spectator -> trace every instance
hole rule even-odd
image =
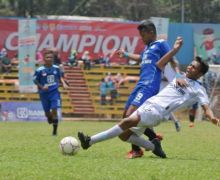
[[[0,58],[2,58],[6,56],[7,56],[7,50],[4,48],[2,48],[0,52]]]
[[[108,81],[113,79],[111,72],[107,72],[109,73],[106,73],[105,80],[107,83]]]
[[[36,60],[37,64],[41,64],[39,65],[43,64],[43,53],[42,55],[41,51],[37,51],[36,56]]]
[[[72,67],[74,66],[78,66],[77,57],[77,51],[74,49],[72,49],[68,58],[68,62],[69,60],[68,65]]]
[[[12,64],[11,61],[10,57],[9,59],[7,55],[2,58],[1,59],[2,72],[6,74],[10,73],[11,71]]]
[[[106,53],[103,58],[103,62],[105,67],[110,67],[110,54],[108,54]]]
[[[82,56],[82,59],[84,63],[84,70],[87,70],[85,69],[90,70],[91,68],[91,58],[89,54],[89,51],[85,51]]]
[[[18,55],[17,52],[11,60],[12,65],[16,67],[17,67],[19,63],[18,56]]]
[[[104,78],[102,78],[100,84],[99,82],[100,96],[100,104],[102,105],[106,105],[106,101],[107,89],[107,84]]]
[[[116,87],[115,82],[113,79],[109,78],[107,82],[108,89],[110,94],[110,102],[109,100],[110,105],[113,105],[114,100],[117,98],[117,93],[118,95]]]

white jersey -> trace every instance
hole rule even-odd
[[[209,104],[208,95],[207,97],[206,91],[203,86],[201,86],[199,82],[184,77],[186,81],[188,84],[187,88],[183,88],[178,86],[176,86],[176,79],[175,79],[161,91],[155,96],[152,97],[147,100],[143,105],[150,104],[148,103],[152,104],[157,107],[158,111],[160,112],[162,116],[166,117],[167,116],[173,111],[182,107],[185,107],[193,104],[197,102],[198,102],[202,105],[207,104]]]
[[[169,62],[164,68],[162,72],[162,74],[160,86],[160,90],[162,90],[166,85],[167,87],[168,83],[172,82],[176,75],[176,73],[171,64]]]

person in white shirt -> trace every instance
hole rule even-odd
[[[213,115],[212,111],[209,107],[209,101],[205,89],[196,81],[207,72],[209,68],[208,64],[200,58],[197,58],[187,67],[186,74],[182,76],[182,79],[174,79],[172,82],[156,95],[152,97],[147,100],[133,113],[128,117],[121,120],[118,124],[107,130],[92,136],[85,136],[83,132],[78,132],[78,136],[81,143],[82,149],[87,149],[94,144],[99,142],[119,136],[120,139],[144,148],[146,150],[150,150],[156,155],[162,158],[166,158],[166,154],[164,152],[161,147],[160,141],[156,138],[151,141],[146,140],[140,136],[148,126],[150,128],[156,126],[169,117],[170,113],[184,106],[188,106],[193,104],[196,102],[200,103],[204,111],[204,115],[213,123],[218,126],[220,126],[219,119]],[[178,50],[174,48],[166,54],[159,62],[160,65],[157,67],[164,67],[169,60]],[[187,86],[183,87],[179,86],[182,82],[180,81],[187,81]]]

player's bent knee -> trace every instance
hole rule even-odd
[[[127,141],[131,135],[132,134],[134,133],[128,129],[129,130],[124,131],[121,135],[117,136],[123,141]]]
[[[125,141],[127,141],[128,138],[122,135],[120,135],[118,136],[120,140]]]

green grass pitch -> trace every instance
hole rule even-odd
[[[36,122],[0,122],[0,179],[45,180],[43,179],[60,180],[117,180],[198,180],[214,180],[220,179],[220,129],[208,122],[196,122],[195,128],[189,128],[187,120],[180,123],[182,127],[181,132],[177,133],[172,122],[164,123],[154,129],[158,132],[162,133],[164,137],[162,144],[165,151],[168,157],[167,159],[160,159],[147,150],[142,158],[129,160],[125,158],[126,153],[130,147],[129,143],[122,142],[117,138],[94,145],[86,151],[81,149],[75,156],[65,156],[60,153],[58,146],[61,139],[66,136],[73,136],[77,137],[77,132],[82,131],[91,135],[106,129],[116,124],[112,122],[64,122],[60,123],[57,137],[51,136],[51,127],[46,122],[42,123]]]

